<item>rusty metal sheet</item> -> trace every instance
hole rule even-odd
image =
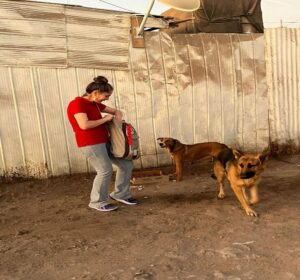
[[[39,2],[13,1],[0,0],[0,31],[2,35],[0,39],[0,65],[15,66],[30,66],[53,67],[57,68],[76,67],[108,69],[117,69],[128,70],[129,50],[130,15],[125,13],[88,8],[67,6],[56,4],[47,4]]]
[[[176,67],[175,65],[177,79],[178,89],[179,94],[178,98],[179,104],[179,109],[176,113],[180,115],[179,124],[178,122],[180,128],[179,131],[181,141],[188,144],[194,143],[194,112],[193,108],[194,98],[193,84],[191,72],[190,58],[190,54],[188,50],[189,47],[186,38],[183,34],[183,38],[179,39],[180,43],[178,42],[178,38],[173,37],[176,61]]]
[[[82,67],[108,69],[128,69],[129,47],[130,17],[125,14],[100,10],[74,7],[66,7],[66,23],[68,47],[68,65],[76,67]]]
[[[139,128],[137,121],[137,117],[136,113],[137,109],[136,98],[136,94],[134,86],[134,78],[131,72],[127,71],[117,71],[117,69],[114,73],[114,90],[115,88],[114,94],[117,102],[115,107],[116,107],[123,112],[123,117],[126,121],[130,123],[138,130]],[[134,161],[134,168],[141,168],[141,159],[139,159]]]
[[[1,80],[0,91],[0,104],[2,106],[0,121],[1,125],[0,129],[1,141],[1,157],[0,174],[9,178],[28,177],[34,177],[43,178],[47,177],[47,168],[43,150],[43,145],[40,133],[37,107],[33,85],[32,72],[30,68],[16,68],[0,67]]]
[[[64,12],[64,7],[60,5],[53,5],[38,3],[33,3],[22,1],[10,1],[0,0],[0,29],[1,33],[0,42],[0,65],[23,66],[40,66],[63,67],[67,67],[67,51]]]
[[[181,127],[182,123],[181,120],[181,116],[178,112],[180,111],[181,93],[179,89],[178,84],[177,71],[175,66],[176,64],[176,60],[174,44],[172,38],[165,33],[160,33],[161,43],[161,47],[163,56],[164,68],[166,83],[167,105],[168,114],[169,120],[169,131],[166,131],[164,135],[160,135],[160,137],[170,137],[170,135],[177,139],[182,139],[181,131]],[[159,148],[158,153],[165,153],[165,151]]]
[[[233,46],[232,41],[232,35],[228,34],[215,34],[216,39],[217,43],[218,55],[218,67],[220,79],[219,88],[220,92],[221,110],[221,132],[222,142],[228,143],[228,145],[233,146],[237,146],[238,144],[236,140],[237,130],[237,116],[235,112],[235,106],[237,94],[236,83],[236,71],[235,73],[236,65]]]
[[[243,142],[242,147],[248,147],[253,150],[257,149],[256,148],[256,125],[257,121],[256,116],[256,106],[258,105],[255,101],[256,89],[255,72],[253,54],[253,41],[251,35],[246,35],[242,36],[239,36],[239,44],[241,52],[240,56],[241,77],[240,75],[242,87],[241,86],[241,91],[238,95],[238,103],[242,108],[243,116],[241,119],[242,140]]]
[[[197,141],[215,141],[224,142],[229,145],[247,150],[258,150],[267,147],[269,139],[266,133],[268,129],[267,108],[268,104],[264,65],[264,44],[262,35],[213,34],[173,35],[171,40],[167,34],[153,34],[147,37],[147,51],[150,57],[149,64],[155,70],[155,74],[159,73],[159,79],[165,74],[166,84],[156,82],[156,87],[151,90],[160,92],[160,103],[167,106],[166,114],[169,119],[169,126],[178,128],[170,130],[170,136],[176,138],[186,143],[193,143]],[[178,91],[178,99],[176,104],[168,92],[169,85],[174,85],[175,80]],[[168,132],[167,127],[163,121],[159,121],[156,130]],[[168,52],[173,54],[174,59],[164,59]],[[177,118],[172,112],[175,103]],[[163,60],[158,53],[160,47],[163,54]],[[162,99],[167,91],[167,99]],[[175,69],[175,73],[172,77],[172,69]],[[257,66],[263,67],[257,71]],[[256,131],[258,126],[261,132]],[[164,62],[160,67],[160,61]]]
[[[139,133],[140,141],[141,155],[141,163],[143,167],[150,167],[157,166],[157,158],[156,141],[154,131],[153,106],[152,103],[152,90],[150,82],[150,78],[148,66],[148,61],[145,49],[130,48],[130,63],[133,79],[135,90],[136,109],[137,123],[137,129]]]
[[[70,174],[80,173],[83,172],[87,172],[88,168],[86,159],[84,155],[78,151],[75,139],[73,130],[68,120],[66,111],[68,106],[69,102],[73,99],[78,95],[82,95],[84,93],[84,89],[78,87],[78,72],[76,68],[70,68],[66,69],[59,69],[57,73],[58,84],[59,90],[57,93],[59,96],[62,113],[62,124],[64,129],[66,146],[67,148],[65,156],[68,161],[69,165],[69,170]]]
[[[190,58],[191,70],[191,76],[193,85],[194,97],[194,104],[198,104],[193,107],[194,117],[194,133],[193,138],[195,143],[206,142],[208,138],[209,133],[208,120],[207,118],[208,114],[208,105],[207,74],[207,65],[204,53],[204,48],[203,41],[199,40],[199,36],[195,35],[188,35],[189,41],[188,50]],[[196,119],[202,120],[197,122]]]
[[[153,34],[148,34],[145,40],[146,52],[148,63],[149,75],[149,79],[151,91],[151,103],[148,104],[152,107],[153,129],[154,139],[157,139],[159,137],[164,137],[164,135],[169,134],[170,124],[167,99],[165,77],[163,56],[161,50],[160,33],[151,33]],[[158,153],[158,165],[160,165],[160,153]],[[160,149],[157,145],[156,150]]]
[[[2,148],[1,153],[1,157],[3,161],[2,166],[2,174],[13,174],[12,176],[16,175],[20,173],[22,176],[26,176],[26,164],[24,156],[24,151],[23,142],[20,133],[19,118],[16,110],[16,106],[14,93],[11,81],[12,77],[12,73],[10,68],[0,67],[0,98],[1,112],[0,116],[1,130],[1,142]]]
[[[44,150],[44,144],[41,136],[39,124],[40,124],[40,117],[37,108],[37,98],[36,98],[33,80],[33,73],[31,68],[12,68],[11,71],[12,79],[12,93],[14,94],[15,102],[15,108],[17,116],[19,129],[19,135],[22,142],[22,151],[27,172],[26,176],[33,177],[41,177],[43,178],[48,177]]]
[[[116,11],[109,11],[105,10],[88,8],[71,6],[65,6],[66,21],[70,24],[82,26],[86,25],[88,28],[89,26],[96,27],[105,27],[105,26],[127,30],[129,28],[130,20],[128,14]]]
[[[62,5],[58,5],[46,3],[35,3],[27,1],[11,0],[0,0],[0,18],[10,19],[15,20],[26,20],[43,21],[43,22],[47,21],[59,23],[65,23],[64,11],[64,7]]]
[[[258,120],[256,124],[256,143],[257,149],[264,146],[266,142],[270,142],[270,136],[269,131],[270,127],[265,125],[267,122],[269,125],[269,112],[271,107],[269,103],[268,90],[268,85],[266,77],[266,67],[265,44],[265,36],[261,36],[257,34],[252,34],[253,46],[254,73],[255,77],[255,96],[256,98],[255,103],[257,104],[255,109],[256,119]],[[268,106],[268,110],[266,110],[266,106]]]
[[[42,45],[41,44],[50,39],[48,48],[50,48],[52,44],[57,45],[53,40],[58,39],[60,44],[62,39],[66,39],[65,25],[64,22],[39,21],[31,19],[25,20],[17,19],[7,19],[3,14],[0,18],[0,23],[1,37],[6,35],[6,39],[13,39],[16,35],[16,44],[19,44],[18,40],[23,43],[27,42],[32,43],[35,39],[39,47],[47,47]],[[37,37],[39,39],[37,42]],[[2,8],[1,6],[0,12]]]
[[[208,130],[207,141],[212,141],[223,142],[222,123],[222,90],[220,86],[221,84],[221,77],[219,61],[218,45],[218,41],[214,34],[203,34],[203,36],[199,36],[198,41],[202,44],[203,48],[204,57],[206,66],[206,74],[205,72],[206,84],[207,101],[206,108],[207,114],[206,118]],[[197,107],[197,104],[193,105]],[[197,122],[197,120],[194,121]]]
[[[171,36],[165,33],[156,32],[146,36],[146,49],[138,49],[130,47],[130,71],[104,69],[71,67],[67,69],[58,69],[0,67],[0,99],[1,107],[0,146],[0,175],[13,176],[33,176],[39,178],[55,175],[69,174],[94,171],[76,146],[74,136],[66,117],[66,106],[75,96],[83,94],[87,85],[97,75],[105,75],[116,89],[107,105],[119,108],[124,111],[126,119],[134,124],[139,134],[142,153],[141,159],[134,164],[136,168],[156,167],[170,164],[172,160],[166,151],[157,146],[156,138],[160,136],[171,136],[187,143],[193,143],[217,140],[237,148],[260,151],[269,145],[268,101],[264,51],[264,35],[249,36],[234,34],[199,34]],[[269,104],[273,135],[280,135],[281,143],[289,143],[286,139],[298,139],[299,123],[295,121],[299,116],[299,101],[297,89],[290,86],[298,84],[296,66],[291,62],[291,57],[298,52],[297,32],[291,38],[291,49],[288,60],[283,60],[293,69],[283,72],[286,81],[286,89],[293,89],[288,98],[283,96],[278,88],[281,83],[277,82],[278,72],[273,71],[277,76],[268,75],[269,88],[272,87],[272,79],[275,81]],[[274,62],[267,53],[269,72]],[[284,104],[280,109],[276,106],[278,100]],[[270,48],[276,56],[276,49]],[[279,42],[283,37],[276,37]],[[287,112],[292,112],[287,119]],[[274,103],[276,108],[271,111]],[[282,128],[287,123],[292,124]],[[287,107],[290,111],[284,111]]]
[[[61,105],[60,92],[57,76],[57,69],[39,69],[37,74],[39,78],[39,92],[42,104],[41,110],[44,129],[44,133],[43,137],[47,148],[47,159],[50,176],[56,176],[70,173],[70,167],[68,157],[65,126],[64,127],[65,112]]]

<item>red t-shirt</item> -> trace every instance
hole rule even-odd
[[[84,130],[80,128],[74,116],[77,113],[86,113],[89,120],[97,120],[103,118],[97,107],[98,106],[101,112],[106,106],[105,105],[93,102],[90,101],[82,97],[77,97],[69,103],[67,110],[68,117],[73,129],[78,147],[82,147],[85,146],[98,144],[102,143],[106,143],[108,140],[108,134],[105,123],[94,128]]]

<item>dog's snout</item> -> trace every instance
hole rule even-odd
[[[248,172],[244,173],[241,173],[240,176],[241,179],[249,179],[255,176],[256,173],[254,172]]]
[[[163,138],[158,138],[157,137],[158,145],[162,148],[166,147],[165,142],[164,144]]]

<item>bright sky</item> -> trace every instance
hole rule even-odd
[[[264,26],[267,27],[275,27],[281,25],[291,27],[300,27],[300,0],[262,0],[261,2],[263,14]],[[47,2],[67,4],[84,6],[89,7],[113,10],[120,10],[124,11],[129,10],[132,12],[143,14],[146,12],[148,6],[149,0],[39,0],[42,2]],[[150,14],[160,15],[164,11],[168,9],[168,6],[162,4],[156,0]]]

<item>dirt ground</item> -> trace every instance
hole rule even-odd
[[[246,216],[227,183],[227,197],[223,200],[217,199],[217,183],[210,177],[211,163],[194,164],[185,168],[184,180],[180,182],[155,183],[132,188],[133,195],[140,201],[140,205],[132,206],[121,205],[117,211],[105,213],[87,208],[93,175],[79,175],[55,178],[48,180],[34,180],[0,185],[0,251],[1,255],[0,268],[0,280],[21,279],[43,280],[72,279],[104,280],[123,279],[151,279],[228,279],[232,280],[245,279],[261,280],[273,279],[300,279],[300,206],[299,202],[300,178],[300,156],[284,157],[284,161],[269,160],[260,186],[261,202],[254,207],[261,216],[257,218]]]

